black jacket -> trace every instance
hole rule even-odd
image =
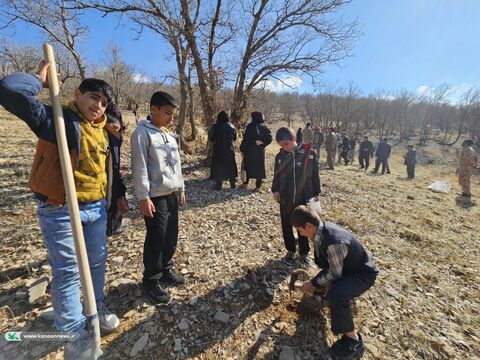
[[[327,250],[329,246],[337,244],[344,244],[348,245],[348,251],[346,256],[343,261],[343,269],[342,276],[346,276],[354,274],[369,276],[375,276],[378,274],[378,270],[362,246],[353,233],[330,222],[323,222],[322,239],[320,243],[315,245],[314,254],[315,262],[322,270],[316,277],[320,276],[329,269],[329,266]]]
[[[213,125],[209,132],[209,139],[213,145],[213,151],[211,169],[210,178],[218,180],[228,180],[237,178],[237,168],[235,159],[234,142],[237,138],[237,133],[233,125],[229,122],[221,122],[217,121],[217,123]]]
[[[367,157],[372,157],[374,152],[374,148],[372,142],[368,140],[361,142],[359,148],[359,156],[369,158]]]
[[[240,150],[244,156],[244,167],[247,173],[247,178],[263,179],[266,178],[265,163],[265,147],[269,145],[272,141],[272,136],[270,131],[264,123],[253,120],[247,127],[240,146]],[[260,140],[264,143],[260,145],[256,145],[256,140]]]
[[[276,156],[275,160],[274,179],[273,177],[271,192],[280,192],[281,205],[294,206],[307,202],[311,197],[316,196],[321,192],[320,180],[318,166],[315,152],[312,150],[307,151],[304,147],[300,145],[291,153],[281,150]]]

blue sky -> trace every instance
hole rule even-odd
[[[358,19],[362,34],[353,46],[352,52],[353,56],[343,61],[342,66],[327,66],[324,70],[322,84],[324,88],[347,87],[351,81],[364,94],[372,94],[381,89],[390,93],[402,90],[416,91],[430,89],[447,82],[459,92],[473,85],[478,85],[480,81],[480,0],[356,0],[339,13],[347,20]],[[85,19],[92,29],[83,45],[84,54],[91,63],[101,63],[104,58],[101,50],[105,49],[110,42],[115,41],[123,50],[122,54],[125,61],[134,65],[138,71],[157,78],[175,70],[170,48],[157,36],[148,32],[144,33],[140,40],[135,40],[135,33],[121,25],[117,27],[118,21],[113,15],[103,19],[97,15],[89,15]],[[35,29],[17,25],[16,32],[8,31],[0,32],[0,36],[8,36],[9,40],[32,45],[40,44],[42,40]],[[310,92],[314,89],[306,80],[290,79],[297,85],[300,92]],[[281,88],[274,83],[273,88]]]

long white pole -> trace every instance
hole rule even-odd
[[[54,117],[56,136],[60,159],[63,179],[70,218],[76,254],[84,300],[84,308],[87,319],[87,325],[89,329],[93,329],[94,341],[94,345],[93,354],[101,354],[100,347],[100,332],[93,286],[83,232],[82,225],[80,219],[79,209],[72,167],[67,143],[63,113],[53,48],[48,44],[44,44],[43,47],[45,59],[49,64],[48,75],[49,88]]]

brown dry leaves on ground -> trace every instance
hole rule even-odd
[[[107,264],[106,303],[123,320],[119,331],[103,338],[102,346],[108,359],[140,358],[147,359],[326,359],[326,348],[335,338],[329,330],[328,310],[321,311],[297,293],[289,294],[287,286],[290,271],[281,261],[284,251],[278,209],[269,192],[276,145],[270,145],[266,165],[269,176],[261,192],[245,189],[214,191],[200,157],[186,156],[183,161],[189,205],[182,210],[178,250],[175,257],[178,270],[186,276],[186,286],[170,289],[174,299],[169,305],[154,307],[142,294],[138,284],[141,279],[144,224],[130,194],[131,210],[125,232],[109,239],[109,256]],[[445,180],[456,190],[454,149],[445,151],[431,146],[420,153],[416,180],[407,181],[402,159],[404,144],[394,147],[391,175],[376,176],[358,169],[356,165],[338,165],[335,171],[321,171],[323,188],[322,201],[327,219],[350,229],[356,233],[381,270],[376,286],[356,301],[356,324],[364,334],[367,350],[364,359],[467,359],[480,357],[479,320],[479,205],[475,196],[470,203],[458,199],[455,193],[437,194],[426,189],[433,180]],[[2,111],[0,115],[0,330],[47,331],[52,324],[38,315],[51,304],[48,294],[29,305],[27,289],[32,280],[51,276],[36,218],[35,205],[27,185],[29,169],[35,146],[35,137],[25,125]],[[62,357],[60,344],[33,342],[1,344],[0,350],[14,357],[58,359]],[[127,137],[123,158],[129,191],[132,185],[128,162],[129,142]],[[477,176],[473,181],[473,194],[480,194]],[[313,275],[317,270],[313,264],[310,271]],[[428,159],[434,159],[436,163],[427,165]],[[130,132],[134,124],[129,116]]]

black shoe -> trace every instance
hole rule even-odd
[[[329,352],[333,360],[356,360],[361,358],[365,350],[363,340],[361,334],[357,332],[359,339],[358,341],[344,335],[338,340],[330,347]]]
[[[156,281],[148,280],[150,281],[145,282],[144,280],[143,284],[143,288],[145,292],[155,304],[166,304],[170,301],[171,297],[167,291]]]
[[[172,285],[181,285],[185,283],[185,281],[184,277],[176,272],[173,269],[163,273],[163,276],[158,280],[161,282],[165,284]]]
[[[295,253],[289,250],[283,259],[283,260],[287,265],[292,266],[294,265],[295,259]]]
[[[301,267],[305,269],[308,269],[310,265],[310,258],[309,260],[308,255],[300,255],[299,262]]]

